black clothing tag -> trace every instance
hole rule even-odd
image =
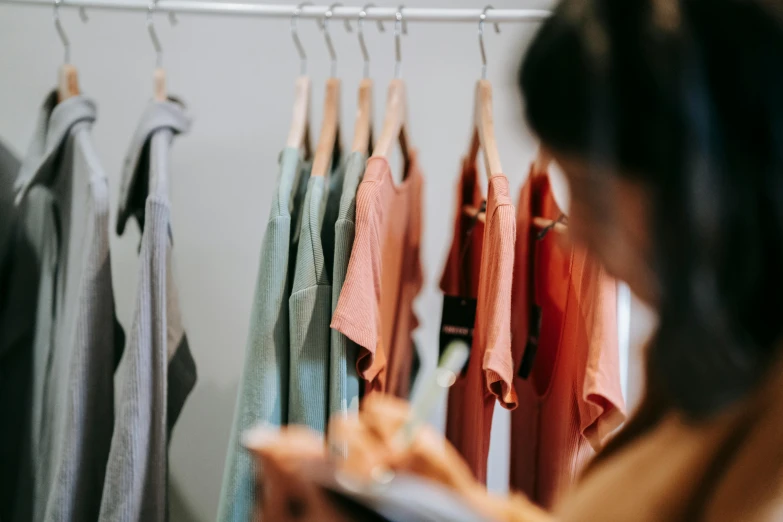
[[[529,326],[529,333],[528,338],[523,355],[521,364],[518,372],[518,376],[526,380],[530,375],[538,348],[542,316],[542,308],[534,304],[531,308],[531,314]]]
[[[443,301],[443,307],[441,327],[439,341],[439,357],[442,355],[446,348],[452,341],[459,340],[464,341],[470,350],[474,333],[476,314],[477,300],[472,298],[467,298],[445,295]]]

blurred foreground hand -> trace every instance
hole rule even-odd
[[[390,471],[411,473],[439,483],[452,490],[479,512],[494,520],[541,522],[550,520],[547,515],[520,498],[507,499],[490,495],[482,484],[478,483],[462,458],[443,436],[428,426],[422,426],[415,434],[411,443],[407,445],[398,433],[410,416],[408,404],[398,399],[383,396],[365,399],[359,416],[335,417],[330,424],[326,444],[321,436],[305,428],[297,426],[286,427],[276,432],[263,431],[246,439],[246,446],[256,456],[257,492],[256,520],[313,520],[332,522],[347,520],[332,504],[330,498],[312,479],[314,474],[331,466],[359,479],[372,480],[381,478]]]

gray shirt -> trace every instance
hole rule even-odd
[[[56,521],[93,520],[97,518],[114,420],[113,376],[123,339],[115,322],[109,251],[109,209],[107,181],[94,150],[90,133],[97,112],[94,103],[81,95],[58,103],[53,91],[43,106],[33,139],[16,182],[18,204],[35,206],[25,216],[25,231],[37,254],[40,270],[37,313],[32,360],[32,369],[29,447],[23,456],[29,471],[20,478],[19,488],[25,492],[15,515],[15,520]]]
[[[347,159],[337,219],[335,224],[334,247],[334,258],[332,284],[332,314],[336,308],[346,275],[355,235],[356,195],[365,170],[367,155],[361,152],[353,152]],[[360,382],[356,368],[358,353],[357,345],[336,329],[331,329],[331,338],[329,384],[329,411],[330,417],[336,414],[358,413],[360,390]]]
[[[288,147],[281,152],[278,178],[262,244],[260,262],[250,320],[250,326],[242,375],[226,462],[217,522],[245,522],[250,520],[254,503],[254,473],[252,459],[241,446],[241,433],[259,422],[280,427],[288,422],[289,327],[288,300],[291,290],[292,270],[296,257],[298,234],[297,224],[302,216],[300,210],[309,172],[309,164],[301,159],[301,150]]]
[[[196,380],[196,370],[182,325],[176,288],[171,267],[172,244],[170,228],[169,181],[169,150],[174,136],[189,130],[190,120],[179,103],[168,101],[151,103],[139,124],[124,165],[119,216],[117,225],[118,233],[122,233],[129,217],[135,216],[142,230],[138,287],[135,309],[126,349],[123,370],[125,374],[103,491],[99,520],[109,522],[162,522],[167,519],[167,455],[170,432]]]
[[[338,166],[328,179],[321,177],[314,177],[309,180],[302,212],[302,218],[293,286],[289,304],[290,357],[289,412],[289,424],[306,425],[320,433],[325,433],[329,412],[330,326],[332,311],[332,293],[331,278],[334,255],[335,228],[344,178],[344,169]]]

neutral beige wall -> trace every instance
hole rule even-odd
[[[191,133],[176,140],[172,162],[172,196],[176,270],[185,322],[200,378],[175,429],[171,452],[171,482],[174,520],[208,521],[214,519],[243,355],[261,241],[272,194],[278,154],[286,137],[294,83],[299,67],[286,20],[239,19],[216,17],[181,16],[179,25],[170,28],[164,15],[156,18],[163,46],[170,91],[184,98],[195,120]],[[409,84],[411,130],[426,176],[424,258],[427,285],[416,307],[423,324],[416,337],[428,365],[434,361],[440,314],[439,274],[451,235],[454,185],[469,133],[473,85],[481,70],[475,25],[411,24],[403,43],[403,73]],[[120,168],[133,131],[152,92],[151,75],[155,57],[145,28],[145,14],[92,11],[88,24],[82,24],[75,10],[63,9],[62,20],[72,42],[72,62],[78,67],[83,91],[97,101],[100,115],[94,129],[94,142],[111,184],[112,208],[116,211]],[[53,27],[51,9],[0,5],[0,137],[21,154],[29,141],[39,105],[54,82],[63,53]],[[521,186],[536,148],[523,124],[521,107],[513,81],[519,59],[536,25],[504,24],[500,36],[486,30],[490,79],[495,83],[495,112],[499,145],[505,169],[514,192]],[[121,239],[112,235],[111,245],[116,302],[121,323],[129,325],[135,290],[139,234],[134,226]],[[361,58],[355,34],[346,34],[337,22],[332,28],[339,59],[339,75],[344,79],[343,118],[345,131],[350,137],[356,87],[361,74]],[[380,121],[385,86],[393,74],[393,41],[390,23],[383,35],[369,22],[366,27],[373,77],[377,80],[376,115]],[[314,21],[300,21],[301,36],[310,58],[310,69],[315,88],[313,119],[320,122],[321,85],[328,71],[328,54]],[[508,417],[500,414],[496,423],[490,468],[492,488],[502,489],[507,475]],[[407,6],[481,7],[471,0],[410,0]],[[547,7],[549,0],[495,0],[494,7]]]

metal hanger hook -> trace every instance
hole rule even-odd
[[[397,10],[395,17],[394,35],[395,37],[395,78],[401,78],[401,72],[402,60],[401,57],[401,36],[407,34],[407,23],[404,19],[403,13],[404,5],[400,5]]]
[[[53,19],[56,31],[63,46],[64,50],[64,63],[66,64],[70,63],[70,42],[65,32],[60,19],[60,13],[59,11],[62,0],[54,0]]]
[[[331,63],[331,77],[336,77],[337,61],[337,56],[330,33],[328,29],[328,21],[334,16],[334,8],[343,5],[342,3],[336,2],[329,6],[325,12],[320,24],[321,28],[323,31],[325,40],[330,57]],[[352,32],[352,28],[348,20],[346,18],[344,22],[347,33],[348,32]]]
[[[484,26],[487,16],[488,10],[495,8],[491,5],[487,5],[483,10],[479,18],[478,34],[482,65],[482,71],[481,78],[486,80],[487,74],[487,60],[484,39]],[[494,22],[495,32],[499,34],[500,30],[499,24]]]
[[[371,7],[375,7],[375,3],[369,3],[362,7],[360,11],[357,23],[357,30],[360,47],[362,53],[364,64],[364,69],[363,74],[364,78],[369,78],[369,72],[370,58],[364,37],[363,26],[364,20],[367,15],[367,10]],[[377,21],[378,28],[381,33],[385,32],[385,28],[381,20]]]
[[[147,11],[146,21],[147,29],[155,51],[156,53],[156,68],[162,68],[162,57],[163,53],[161,44],[154,25],[153,14],[159,0],[150,0]]]
[[[300,58],[300,75],[305,76],[307,72],[307,57],[298,33],[298,26],[297,22],[303,8],[308,5],[313,5],[312,2],[302,2],[296,6],[290,20],[290,25],[291,35],[299,56]]]

